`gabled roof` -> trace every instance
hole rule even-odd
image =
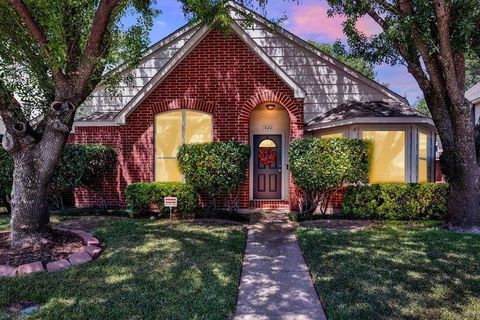
[[[292,89],[296,98],[304,98],[305,112],[305,119],[309,120],[345,101],[354,100],[386,100],[407,102],[404,98],[319,50],[293,34],[252,11],[234,2],[228,3],[232,19],[232,30],[256,55]],[[118,92],[113,94],[100,85],[95,89],[91,97],[82,107],[75,124],[77,126],[99,125],[98,122],[102,122],[106,125],[123,124],[128,116],[143,100],[196,46],[210,31],[210,26],[199,24],[187,24],[147,50],[144,57],[137,68],[129,70],[124,66],[117,68],[125,75],[132,75],[129,80],[122,81],[118,87]]]
[[[426,116],[408,105],[401,102],[392,102],[378,101],[358,102],[354,101],[341,104],[337,107],[326,112],[317,117],[306,124],[306,130],[309,131],[357,123],[401,123],[405,122],[412,123],[421,123],[433,126],[433,122],[431,118]]]

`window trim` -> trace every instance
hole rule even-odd
[[[163,115],[177,112],[181,112],[181,142],[180,146],[185,144],[186,134],[186,125],[187,113],[188,111],[202,114],[207,115],[211,118],[211,136],[213,142],[213,132],[214,134],[213,125],[213,114],[206,112],[198,110],[181,108],[182,109],[177,109],[156,113],[153,118],[153,146],[154,150],[153,165],[153,181],[158,182],[164,182],[156,180],[157,172],[156,159],[167,160],[178,160],[178,157],[173,157],[157,156],[157,128],[156,121],[157,117]],[[182,177],[181,182],[185,182],[185,177],[181,174]]]

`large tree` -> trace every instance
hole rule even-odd
[[[14,172],[11,205],[12,212],[11,227],[12,246],[20,246],[43,242],[49,236],[50,228],[47,195],[48,187],[71,130],[76,111],[99,83],[113,84],[121,78],[114,67],[120,63],[132,66],[139,61],[142,53],[149,43],[149,32],[157,13],[151,0],[0,0],[0,115],[6,127],[2,144],[14,160]],[[204,19],[210,22],[226,22],[224,1],[179,0],[191,20]],[[265,0],[258,0],[259,5],[264,5]],[[241,2],[254,2],[247,0]]]
[[[115,0],[0,0],[0,66],[0,115],[7,129],[1,145],[13,156],[14,172],[11,205],[12,214],[11,225],[12,245],[19,246],[37,243],[46,238],[50,232],[47,193],[48,187],[72,127],[75,112],[102,79],[102,75],[113,65],[119,62],[134,63],[138,60],[143,49],[148,43],[148,34],[157,10],[152,9],[150,1],[134,0],[127,1]],[[133,13],[138,17],[132,26],[127,27],[122,24],[124,16]]]
[[[344,27],[344,31],[348,38],[348,42],[354,53],[374,63],[403,64],[415,79],[423,92],[426,103],[436,126],[443,146],[444,172],[451,186],[449,202],[448,224],[451,229],[466,230],[474,230],[480,228],[480,168],[477,163],[474,136],[474,128],[471,119],[471,103],[464,98],[465,86],[465,67],[466,53],[472,52],[476,54],[480,52],[480,35],[478,31],[480,24],[480,4],[478,0],[354,0],[328,0],[331,7],[330,15],[340,14],[347,17]],[[378,24],[382,31],[372,36],[367,36],[358,30],[356,22],[363,16],[368,16]]]

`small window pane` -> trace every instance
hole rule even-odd
[[[370,139],[373,143],[373,151],[370,175],[370,183],[405,182],[405,176],[406,160],[405,162],[406,146],[405,131],[363,131],[362,135],[364,139]]]
[[[275,143],[275,142],[270,139],[264,139],[266,140],[262,140],[259,145],[260,148],[275,148],[277,147]]]
[[[174,112],[168,112],[157,115],[155,119],[155,133],[156,153],[156,157],[176,157],[177,152],[178,148],[182,143],[182,111],[176,111]]]
[[[343,133],[341,132],[337,133],[334,133],[326,134],[319,136],[322,138],[328,139],[329,138],[343,138]]]
[[[418,182],[422,183],[423,182],[428,182],[428,135],[424,133],[420,132],[419,131],[418,150],[419,159],[418,170]]]
[[[212,142],[212,116],[201,112],[190,111],[186,111],[186,124],[185,143],[197,143]]]
[[[425,159],[419,159],[419,162],[418,167],[419,165],[418,182],[420,183],[424,183],[428,182],[428,169],[427,160]]]
[[[155,177],[155,181],[168,182],[182,182],[182,176],[178,166],[178,161],[175,159],[163,159],[159,158],[161,159],[156,159],[155,163],[156,169]]]

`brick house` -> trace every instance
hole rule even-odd
[[[371,182],[421,182],[434,180],[434,127],[431,120],[409,107],[405,99],[387,88],[367,78],[317,49],[288,31],[236,3],[230,3],[228,8],[233,19],[231,32],[225,33],[201,24],[188,24],[151,47],[135,69],[119,68],[126,79],[119,84],[115,94],[100,85],[80,109],[71,138],[72,143],[100,143],[113,146],[118,151],[119,163],[116,172],[107,182],[106,193],[110,206],[125,206],[124,189],[128,184],[141,181],[183,181],[177,165],[176,150],[183,143],[235,140],[251,145],[252,157],[247,180],[240,190],[240,208],[259,207],[295,207],[293,183],[288,171],[287,149],[289,142],[303,136],[368,138],[373,140],[375,148],[371,178]],[[96,205],[102,203],[95,195],[84,190],[76,190],[74,203],[80,207]],[[265,147],[277,153],[277,161],[268,167],[258,162],[258,150]]]

